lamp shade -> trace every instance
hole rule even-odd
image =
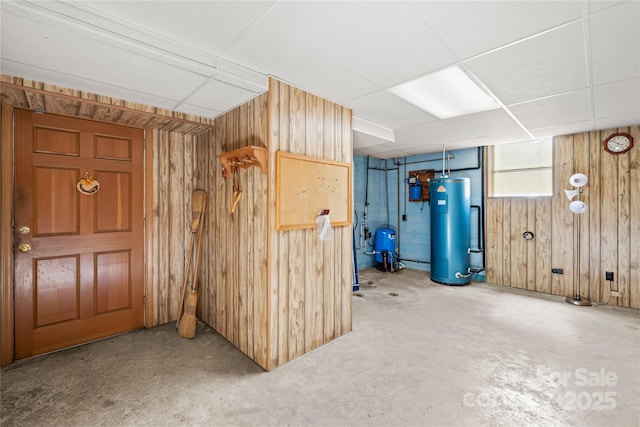
[[[572,175],[569,180],[570,184],[575,187],[582,187],[587,184],[588,180],[587,176],[583,174],[579,173]]]
[[[578,214],[582,214],[586,212],[587,208],[587,206],[585,202],[578,200],[576,201],[572,201],[569,206],[569,208],[573,213]]]
[[[570,190],[565,189],[564,191],[569,200],[571,200],[578,195],[580,190],[576,189]]]

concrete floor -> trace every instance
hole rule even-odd
[[[141,426],[216,425],[415,426],[561,426],[640,426],[640,311],[607,307],[576,307],[565,303],[563,298],[475,283],[465,287],[438,286],[428,280],[428,273],[406,270],[394,274],[365,270],[360,273],[361,290],[353,301],[353,332],[311,352],[267,374],[210,328],[200,327],[194,340],[180,339],[173,324],[140,331],[17,363],[1,371],[1,426]]]

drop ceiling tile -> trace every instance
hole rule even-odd
[[[609,8],[592,16],[590,20],[591,46],[591,53],[594,85],[630,78],[640,75],[640,1],[630,1]]]
[[[600,119],[596,119],[595,124],[596,122],[595,129],[609,129],[619,127],[625,127],[640,124],[640,113],[633,113],[622,115],[609,117]]]
[[[268,88],[268,77],[265,75],[234,63],[220,59],[218,61],[218,67],[215,76],[217,80],[252,91],[256,93],[264,93]]]
[[[408,148],[404,150],[407,154],[407,156],[415,156],[423,154],[437,153],[442,151],[442,146],[438,147],[434,146],[417,146],[419,147]],[[423,162],[433,162],[435,166],[431,167],[437,169],[439,168],[442,169],[441,164],[441,159],[427,159]]]
[[[454,143],[450,143],[446,144],[446,152],[453,151],[467,149],[477,147],[479,146],[477,142],[473,139],[470,140],[460,141]]]
[[[530,132],[537,138],[547,138],[556,136],[573,134],[587,131],[594,130],[592,121],[588,120],[586,121],[581,121],[572,123],[568,123],[560,125],[541,128],[531,129]]]
[[[215,68],[217,57],[181,42],[176,41],[159,33],[154,33],[130,22],[123,20],[91,7],[89,2],[73,2],[48,1],[44,2],[2,2],[2,11],[10,11],[10,16],[16,14],[52,27],[75,33],[79,37],[92,39],[100,43],[106,43],[119,48],[133,51],[139,54],[205,75],[211,75],[211,70]]]
[[[343,67],[307,49],[298,43],[287,38],[261,25],[256,25],[236,41],[223,56],[223,58],[254,70],[260,70],[261,73],[274,76],[298,87],[338,103],[361,96],[377,89],[373,84]]]
[[[127,23],[199,49],[214,55],[219,55],[254,22],[253,18],[222,2],[214,1],[156,1],[151,3],[144,1],[93,1],[88,3],[89,7],[103,14],[107,14]]]
[[[457,60],[422,20],[403,2],[378,2],[368,1],[320,2],[278,2],[261,17],[260,22],[278,32],[298,41],[309,48],[359,74],[382,87],[388,87],[425,74],[453,63]]]
[[[29,65],[3,59],[0,63],[0,68],[3,74],[11,75],[64,87],[102,95],[165,109],[172,110],[178,101],[177,99],[168,99],[161,96],[141,92],[131,89],[124,88],[73,75],[66,74],[51,70],[47,70]]]
[[[355,154],[367,156],[374,156],[380,153],[387,153],[391,151],[389,147],[383,144],[378,145],[364,147],[361,147],[353,150]]]
[[[472,138],[468,139],[460,140],[453,142],[447,142],[444,146],[447,153],[448,153],[454,150],[458,150],[485,145],[478,142],[477,138]],[[402,150],[414,156],[422,154],[435,153],[442,153],[442,145],[420,145],[413,147],[409,147]],[[436,165],[436,169],[442,168],[441,163]],[[441,162],[442,160],[442,155],[437,159]]]
[[[581,2],[561,1],[432,1],[419,1],[409,3],[416,11],[440,36],[451,49],[462,59],[483,53],[568,22],[581,16]]]
[[[521,128],[517,123],[503,108],[472,114],[456,117],[445,120],[446,123],[462,131],[472,137],[482,137],[494,134],[502,134],[521,130]]]
[[[245,14],[255,19],[259,18],[259,17],[275,3],[274,1],[225,1],[224,3],[229,6],[240,11]]]
[[[416,140],[405,135],[396,135],[396,141],[392,142],[355,131],[354,132],[354,152],[364,150],[369,154],[374,152],[391,151],[404,151],[410,147],[415,147],[420,145],[420,141]]]
[[[582,27],[581,23],[569,25],[479,57],[465,63],[476,76],[505,104],[520,102],[583,88],[588,86]]]
[[[592,13],[592,14],[604,9],[615,6],[616,5],[624,2],[625,1],[599,0],[590,0],[589,2],[588,0],[589,12]]]
[[[398,136],[406,135],[418,141],[422,144],[441,144],[458,140],[463,140],[468,138],[469,136],[441,121],[433,122],[407,127],[396,130],[396,140],[398,140]]]
[[[381,90],[347,102],[344,104],[353,110],[354,115],[386,127],[393,128],[399,128],[426,122],[437,120],[436,118],[404,101],[385,90]]]
[[[602,118],[627,114],[635,112],[640,114],[640,77],[630,79],[603,85],[596,86],[593,90],[595,118]]]
[[[518,131],[520,132],[506,133],[507,134],[493,135],[474,139],[477,146],[486,146],[500,144],[520,142],[524,141],[528,141],[532,139],[532,138],[527,132],[523,131]]]
[[[200,106],[190,104],[182,103],[173,109],[173,110],[206,118],[214,118],[222,114],[224,111],[213,110],[215,109],[204,108]]]
[[[640,2],[633,0],[625,2],[300,2],[100,2],[1,2],[1,72],[136,102],[211,117],[265,90],[267,73],[313,93],[351,107],[357,116],[396,130],[396,143],[364,141],[354,135],[354,145],[391,157],[439,150],[442,144],[452,147],[531,139],[530,135],[515,126],[500,110],[441,121],[405,103],[384,90],[385,82],[416,77],[476,54],[461,65],[493,91],[536,136],[593,129],[623,126],[638,123],[638,80],[640,72]],[[587,68],[591,71],[592,93],[577,94],[587,88]],[[587,13],[592,14],[582,22],[570,22]],[[585,52],[584,29],[590,37]],[[544,34],[532,36],[538,30],[549,30]],[[585,66],[585,56],[594,62]]]
[[[376,153],[376,154],[372,156],[378,158],[383,159],[388,159],[401,158],[410,156],[409,152],[398,150],[392,150],[386,152]]]
[[[405,134],[397,133],[395,138],[396,148],[400,148],[413,147],[423,144],[423,141],[410,136]]]
[[[584,89],[570,93],[510,106],[509,109],[524,126],[529,129],[533,129],[587,121],[591,120],[590,103],[588,90]]]
[[[389,142],[389,141],[375,136],[354,130],[353,133],[353,145],[354,149],[356,149],[375,146]]]
[[[133,50],[122,49],[106,42],[102,43],[85,34],[78,34],[13,14],[12,19],[3,19],[1,49],[3,59],[83,79],[130,90],[177,100],[181,99],[205,81],[204,76],[153,59]],[[24,49],[25,44],[31,48]]]
[[[228,84],[212,78],[208,83],[184,100],[185,103],[195,105],[203,108],[220,111],[227,111],[255,97],[257,93],[247,90],[240,87]]]

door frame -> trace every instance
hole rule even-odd
[[[13,181],[14,177],[13,158],[13,108],[2,103],[1,118],[2,127],[1,144],[1,193],[0,197],[1,209],[0,250],[1,256],[0,265],[2,273],[1,278],[1,292],[2,300],[0,309],[2,310],[1,319],[2,324],[1,339],[1,366],[9,364],[14,361],[14,341],[13,284],[14,263],[13,240]]]
[[[0,154],[1,154],[1,184],[0,195],[1,217],[0,240],[0,266],[2,273],[0,279],[0,294],[2,298],[0,304],[1,315],[0,366],[10,365],[15,359],[14,291],[14,234],[13,230],[14,216],[14,143],[13,139],[14,119],[14,110],[12,106],[3,103],[0,114],[2,126]],[[143,175],[144,179],[143,225],[144,241],[143,245],[144,279],[144,290],[143,327],[147,328],[153,325],[153,271],[148,260],[154,242],[152,218],[153,200],[153,145],[151,139],[152,133],[144,129]]]

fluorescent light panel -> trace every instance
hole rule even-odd
[[[359,118],[354,116],[352,122],[352,127],[354,131],[356,131],[374,136],[375,137],[386,140],[391,142],[395,142],[395,133],[393,129],[387,128],[365,120]]]
[[[408,102],[437,117],[443,119],[494,109],[499,107],[495,100],[491,97],[474,82],[459,67],[452,67],[414,80],[391,88],[389,90]]]

